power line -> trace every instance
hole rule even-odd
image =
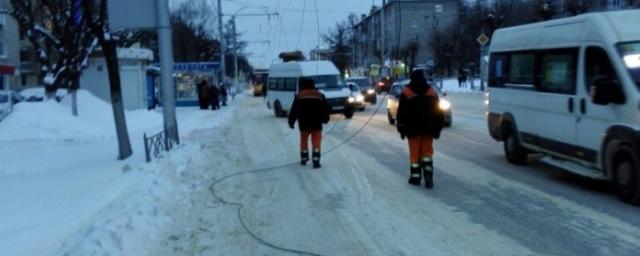
[[[303,26],[305,21],[305,13],[307,13],[303,11],[302,14],[300,25],[300,30],[299,28],[298,36],[295,49],[296,50],[298,49],[300,41],[300,39],[302,35]],[[306,8],[306,6],[307,0],[304,0],[303,3],[303,10],[307,9]]]

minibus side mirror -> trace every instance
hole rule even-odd
[[[623,104],[625,101],[624,93],[623,92],[618,81],[614,79],[608,78],[602,78],[595,81],[594,85],[590,87],[590,93],[591,99],[594,104],[601,105],[606,105],[610,103],[619,104]]]

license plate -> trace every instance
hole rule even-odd
[[[344,106],[335,106],[331,109],[336,110],[340,110],[344,109]]]

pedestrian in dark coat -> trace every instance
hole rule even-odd
[[[208,84],[206,80],[203,80],[197,84],[197,87],[198,101],[200,109],[207,109],[209,105],[209,99],[208,94],[209,88]]]
[[[222,106],[227,106],[228,94],[226,87],[226,85],[222,85],[220,88],[220,92],[221,98]]]
[[[315,88],[315,82],[311,79],[304,78],[300,81],[302,89],[295,97],[289,115],[288,122],[291,129],[294,129],[294,125],[297,121],[301,136],[300,149],[301,147],[301,165],[305,165],[309,159],[308,144],[309,137],[311,135],[313,152],[312,155],[313,168],[320,168],[321,146],[323,124],[328,123],[330,114],[330,108],[323,94]]]
[[[428,189],[433,187],[433,140],[439,138],[444,125],[444,113],[439,107],[439,101],[437,93],[426,81],[422,72],[417,71],[411,72],[411,80],[409,84],[402,93],[399,102],[397,117],[397,128],[402,139],[408,138],[411,164],[409,183],[413,185],[420,185],[422,173],[425,179],[425,185]]]
[[[216,110],[220,108],[219,103],[219,91],[217,86],[215,85],[214,85],[209,88],[209,98],[212,110]]]

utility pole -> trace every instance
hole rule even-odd
[[[231,16],[231,20],[230,20],[232,27],[232,32],[234,48],[233,50],[234,72],[234,86],[237,86],[238,82],[238,70],[237,51],[238,45],[237,41],[236,24],[236,17],[241,16],[266,16],[270,17],[271,16],[275,16],[280,15],[276,12],[260,13],[255,13],[237,14],[241,11],[248,7],[246,6],[245,6],[231,15],[225,15],[227,16]]]
[[[385,40],[386,42],[385,31],[386,22],[385,16],[385,12],[386,0],[382,0],[382,6],[380,11],[381,13],[381,39],[382,37],[381,44],[381,51],[382,63],[382,75],[384,75],[386,66],[385,64],[386,60],[385,51],[386,53],[386,45]]]
[[[224,82],[226,71],[226,39],[224,35],[223,26],[223,16],[222,9],[221,0],[217,0],[218,6],[218,26],[220,37],[220,60],[221,68],[220,83]]]
[[[236,19],[235,21],[236,16],[234,15],[231,20],[232,24],[233,36],[233,44],[234,46],[233,51],[233,55],[234,75],[233,85],[236,89],[237,88],[238,84],[238,60],[237,51],[238,47],[236,29]]]
[[[159,56],[161,68],[161,72],[160,81],[162,90],[164,126],[165,131],[170,131],[169,134],[173,136],[175,141],[179,143],[178,126],[176,119],[175,106],[176,108],[175,97],[176,99],[173,77],[173,63],[172,42],[171,29],[168,0],[158,0],[157,10],[158,14],[158,27],[157,29],[159,41]]]

